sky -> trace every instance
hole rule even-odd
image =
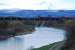
[[[5,9],[10,9],[17,10],[21,9],[30,10],[75,10],[75,0],[0,0],[0,10]]]

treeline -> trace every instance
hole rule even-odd
[[[71,23],[74,23],[75,25],[75,17],[67,17],[63,16],[59,17],[53,17],[49,16],[45,17],[39,16],[34,18],[24,17],[19,17],[13,16],[10,16],[6,17],[0,17],[0,20],[3,21],[3,20],[6,21],[7,19],[8,23],[10,23],[11,25],[11,22],[13,26],[14,25],[18,23],[20,24],[21,23],[26,25],[30,25],[37,26],[35,25],[39,26],[41,25],[45,26],[47,26],[51,27],[49,26],[55,27],[59,27],[64,26],[71,25]],[[11,20],[11,21],[10,22],[10,20]],[[15,24],[13,24],[13,23],[14,23]]]
[[[36,17],[22,17],[10,16],[5,17],[1,16],[0,15],[0,20],[64,20],[62,19],[69,20],[75,20],[75,17],[64,17],[66,16],[58,17],[54,17],[50,16],[44,17],[40,16]]]
[[[55,26],[62,26],[68,23],[68,22],[72,22],[70,23],[74,22],[75,24],[75,17],[67,17],[63,16],[59,17],[55,17],[49,16],[45,17],[39,16],[31,18],[27,17],[20,17],[12,16],[2,17],[1,15],[0,20],[3,21],[3,20],[6,21],[7,19],[8,23],[14,22],[14,19],[16,24],[17,22],[30,25],[34,25],[38,24],[40,27],[40,24],[47,25],[48,26],[52,26],[50,25]],[[10,20],[11,20],[11,21],[10,22]],[[69,23],[69,25],[70,25],[70,24]]]

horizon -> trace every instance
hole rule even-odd
[[[41,16],[45,16],[45,17],[49,15],[52,16],[57,16],[55,17],[60,16],[70,16],[74,17],[75,15],[75,1],[73,0],[69,1],[71,0],[1,0],[0,5],[0,16],[13,16],[26,17],[24,16],[30,17]],[[17,1],[18,1],[18,2],[17,3]],[[39,11],[40,11],[40,12],[39,13]],[[70,13],[70,11],[71,11],[71,12]]]
[[[25,10],[21,9],[17,10],[5,9],[1,10],[0,11],[0,16],[12,16],[25,17],[32,17],[43,16],[44,17],[51,16],[55,17],[53,16],[57,17],[66,16],[71,17],[69,16],[75,17],[75,10]],[[35,14],[34,15],[34,13],[35,13]]]

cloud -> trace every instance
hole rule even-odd
[[[36,10],[55,10],[64,9],[66,10],[71,9],[69,10],[75,9],[75,5],[74,1],[70,2],[69,0],[65,1],[66,0],[4,0],[1,2],[0,3],[4,4],[6,5],[0,5],[0,9],[23,9]]]
[[[0,3],[0,5],[5,5],[7,4]]]

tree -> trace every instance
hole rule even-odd
[[[66,39],[65,46],[61,49],[64,50],[75,50],[75,19],[74,21],[72,20],[68,21],[67,21],[65,25],[67,33],[66,35]]]
[[[6,29],[8,26],[8,22],[6,21],[0,21],[0,29]]]

